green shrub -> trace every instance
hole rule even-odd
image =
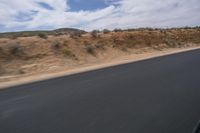
[[[66,46],[63,50],[63,54],[67,56],[71,56],[72,54],[72,53]]]
[[[71,51],[68,47],[64,47],[63,52],[64,55],[70,57],[74,57],[72,58],[78,59],[76,57]]]

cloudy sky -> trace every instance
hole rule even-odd
[[[200,26],[200,0],[0,0],[0,32],[14,31],[25,30],[33,30],[44,29],[42,30],[54,29],[64,27],[72,27],[87,30],[109,28],[107,29],[122,28],[152,27],[170,27],[193,26]]]

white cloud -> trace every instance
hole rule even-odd
[[[118,28],[122,28],[145,27],[164,27],[187,26],[193,26],[200,25],[200,14],[199,16],[200,8],[200,0],[156,0],[158,1],[152,0],[105,0],[108,6],[106,8],[94,11],[84,11],[70,12],[70,5],[67,4],[66,0],[22,0],[18,1],[14,0],[0,0],[0,25],[3,25],[7,30],[11,30],[17,27],[24,27],[20,29],[23,30],[38,29],[42,27],[54,28],[67,27],[74,27],[81,28],[87,30],[96,29],[111,28],[109,29]],[[29,14],[34,11],[35,12],[32,16],[31,15],[32,19],[24,21],[17,21],[20,19],[15,19],[20,12]],[[48,10],[37,3],[45,3],[52,7],[55,10]]]

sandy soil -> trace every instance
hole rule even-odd
[[[0,89],[4,89],[10,87],[18,85],[30,83],[38,81],[50,79],[74,74],[88,71],[95,70],[112,66],[123,64],[134,62],[151,58],[167,55],[177,53],[191,50],[198,49],[200,48],[200,46],[190,46],[192,47],[182,48],[168,48],[160,50],[161,51],[149,48],[143,49],[139,51],[132,53],[134,52],[127,54],[123,54],[123,56],[118,56],[117,58],[113,56],[113,58],[104,59],[98,60],[92,62],[84,63],[79,63],[79,65],[76,64],[76,66],[68,67],[67,69],[62,67],[58,69],[57,66],[50,66],[52,67],[51,71],[47,71],[39,74],[38,73],[34,74],[28,74],[12,76],[4,76],[0,77]],[[56,68],[55,69],[55,70],[52,69]],[[30,64],[33,65],[35,64]],[[28,67],[30,66],[25,66]]]

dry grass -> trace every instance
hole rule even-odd
[[[200,44],[200,32],[199,28],[185,28],[183,29],[136,29],[138,30],[132,29],[122,31],[121,29],[115,29],[114,31],[110,31],[104,30],[103,32],[95,31],[88,33],[83,34],[82,32],[66,34],[64,31],[60,32],[56,32],[56,34],[43,36],[38,37],[38,33],[34,36],[29,36],[27,38],[24,32],[22,37],[18,34],[12,38],[0,38],[0,75],[11,75],[43,72],[49,69],[53,66],[69,67],[74,66],[80,63],[85,63],[97,61],[101,59],[107,59],[121,56],[124,54],[128,54],[134,51],[146,48],[157,50],[162,50],[168,48],[186,47]],[[30,68],[25,67],[23,66],[29,66]],[[7,36],[10,34],[6,34]]]

